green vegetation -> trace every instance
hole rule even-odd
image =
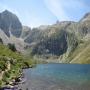
[[[72,52],[70,54],[67,59],[68,59],[70,63],[76,63],[85,64],[89,64],[90,62],[90,40],[86,41],[82,42],[84,43],[80,42],[80,43],[76,49]]]
[[[6,66],[6,62],[5,58],[1,57],[0,58],[0,68],[3,72],[7,67]]]
[[[21,54],[17,52],[13,52],[13,50],[9,49],[7,46],[0,44],[0,85],[4,85],[11,80],[16,77],[20,76],[22,68],[28,68],[33,66],[34,65],[34,61],[32,59],[28,58],[27,58]]]
[[[9,50],[10,48],[13,52],[17,51],[15,45],[10,43],[8,44]]]
[[[44,26],[41,26],[37,28],[33,28],[32,31],[29,27],[25,26],[22,26],[22,25],[17,16],[7,10],[2,13],[0,13],[0,27],[2,31],[1,33],[0,34],[1,38],[0,39],[0,81],[1,79],[0,84],[5,84],[3,83],[7,82],[13,78],[19,76],[20,73],[22,68],[32,67],[33,65],[33,63],[44,63],[54,61],[52,62],[69,63],[78,63],[83,64],[90,63],[90,23],[90,14],[88,14],[78,22],[69,21],[57,22],[56,24]],[[9,29],[11,29],[11,34],[12,34],[11,38],[10,35]],[[2,45],[2,44],[6,44],[9,43],[7,46]],[[21,51],[24,55],[20,54]],[[33,57],[36,61],[32,60]],[[2,35],[4,34],[2,32],[3,32],[7,35]],[[7,38],[10,37],[10,40]],[[17,37],[21,37],[19,38],[15,38]],[[9,23],[7,22],[8,20],[9,22]],[[11,24],[12,22],[12,26]],[[14,37],[15,35],[16,37]],[[16,44],[16,48],[15,46]],[[3,75],[3,79],[2,77]],[[14,44],[11,44],[12,43]]]

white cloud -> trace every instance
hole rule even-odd
[[[64,7],[71,8],[71,9],[74,8],[81,7],[85,6],[83,2],[83,0],[82,1],[78,0],[67,0],[69,1],[65,0],[59,0],[62,6]]]
[[[60,0],[44,0],[45,3],[47,8],[60,20],[68,20],[69,18],[62,7],[61,3],[60,5]]]
[[[47,8],[61,21],[66,20],[71,20],[72,17],[74,17],[69,15],[74,13],[76,14],[77,12],[78,14],[84,10],[85,6],[86,5],[82,2],[84,1],[79,0],[44,0],[44,2]],[[80,12],[80,10],[81,10],[81,11]]]

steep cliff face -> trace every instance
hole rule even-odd
[[[3,11],[5,12],[0,13],[0,27],[8,37],[10,37],[10,33],[8,32],[12,31],[11,32],[14,36],[19,37],[21,33],[22,29],[22,26],[19,20],[16,15],[12,13],[7,10]]]
[[[81,58],[80,60],[79,59],[81,57],[82,54],[80,54],[81,52],[85,51],[88,48],[89,49],[89,43],[87,44],[87,42],[89,42],[90,41],[89,37],[90,38],[90,14],[89,13],[84,16],[79,22],[64,21],[64,22],[60,22],[53,25],[50,25],[50,26],[42,26],[42,27],[36,28],[30,32],[30,34],[28,35],[28,37],[25,39],[25,42],[29,43],[31,45],[32,48],[32,50],[31,50],[32,52],[31,52],[33,55],[42,55],[47,57],[47,56],[60,56],[58,60],[59,60],[59,62],[63,62],[63,63],[70,63],[71,62],[71,63],[74,63],[74,60],[75,62],[80,63],[81,62],[81,63],[85,63],[85,61],[83,60],[83,58]],[[78,58],[76,58],[76,56],[74,56],[74,54],[78,56]],[[90,59],[87,60],[88,63],[90,61]],[[86,56],[86,54],[84,52],[83,55],[85,55]],[[81,48],[80,47],[82,47],[82,51],[81,51]],[[77,50],[80,50],[80,51],[77,52]],[[85,48],[85,45],[86,45],[86,48]],[[89,55],[88,55],[88,58],[89,58]],[[84,58],[84,59],[87,58],[87,57]],[[34,45],[32,46],[32,44]],[[78,56],[80,54],[80,56]],[[76,59],[74,59],[75,57]],[[89,51],[86,51],[89,52]],[[77,53],[76,53],[77,52]],[[73,57],[72,57],[73,56]]]
[[[32,51],[32,54],[45,55],[50,55],[48,54],[52,55],[56,55],[58,56],[62,55],[67,52],[68,49],[69,53],[71,51],[78,45],[77,38],[75,35],[74,31],[71,31],[67,28],[71,26],[71,24],[73,24],[76,22],[71,22],[67,21],[69,22],[60,22],[60,23],[49,26],[46,26],[46,29],[44,25],[44,30],[40,29],[42,28],[37,28],[33,30],[32,31],[26,39],[25,42],[26,42],[32,45],[32,43],[34,43]]]
[[[32,50],[32,54],[36,54],[43,55],[41,54],[45,55],[49,54],[53,55],[57,55],[58,56],[66,52],[67,48],[66,34],[64,31],[60,31],[60,35],[59,33],[58,36],[54,36],[55,34],[50,37],[46,38],[43,40],[42,40],[35,45]]]
[[[88,13],[78,22],[70,25],[67,29],[75,35],[72,35],[76,37],[73,39],[71,35],[70,37],[72,40],[69,39],[68,41],[70,41],[68,47],[67,51],[64,55],[60,56],[60,60],[61,58],[60,62],[67,63],[90,63],[90,42],[89,44],[90,40],[90,13]],[[69,46],[71,49],[71,45],[73,46],[73,50],[68,53],[69,49]],[[70,42],[74,42],[72,43],[76,42],[77,40],[77,46],[76,44],[70,44]]]

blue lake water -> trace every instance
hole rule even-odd
[[[25,78],[26,76],[27,81],[22,87],[23,90],[25,90],[27,88],[29,90],[90,90],[90,67],[89,63],[88,65],[72,64],[38,64],[36,68],[28,69],[24,70]]]

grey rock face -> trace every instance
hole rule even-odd
[[[31,31],[28,36],[25,40],[25,42],[29,43],[30,45],[34,44],[33,45],[32,53],[35,54],[43,55],[50,54],[58,55],[62,55],[66,53],[70,53],[73,52],[78,45],[81,39],[87,38],[86,39],[88,40],[90,37],[89,38],[90,34],[90,13],[87,13],[79,22],[65,21],[57,23],[53,25],[40,27],[39,28],[35,28],[32,30]]]
[[[9,30],[10,32],[11,30],[11,32],[14,36],[19,37],[21,33],[22,29],[22,26],[19,20],[16,15],[12,13],[7,10],[3,11],[5,12],[0,13],[0,27],[9,38],[10,36]]]
[[[81,20],[80,19],[81,22],[86,21],[90,21],[90,11],[88,14],[87,12]]]
[[[32,29],[27,26],[23,26],[22,29],[22,33],[20,37],[24,39],[27,38],[31,31],[31,30]]]

